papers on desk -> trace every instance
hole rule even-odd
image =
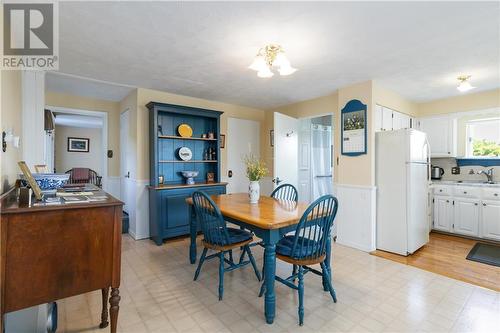
[[[56,191],[56,196],[61,197],[67,197],[84,196],[93,196],[94,194],[93,192],[89,191],[71,192],[66,192],[58,191],[57,193]]]
[[[65,196],[61,199],[66,203],[72,204],[77,203],[87,203],[91,201],[85,196]]]
[[[70,204],[76,204],[83,203],[100,202],[108,200],[108,196],[104,195],[93,195],[88,196],[82,195],[77,195],[76,196],[74,192],[71,196],[65,196],[45,197],[42,202],[37,202],[32,205],[37,206],[61,205]]]

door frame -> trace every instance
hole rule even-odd
[[[82,109],[71,108],[55,106],[46,105],[46,108],[53,112],[57,112],[76,115],[90,116],[94,117],[98,117],[102,119],[102,126],[101,130],[102,136],[102,163],[101,167],[102,173],[102,186],[105,191],[109,191],[108,184],[108,159],[107,155],[108,145],[108,112]]]

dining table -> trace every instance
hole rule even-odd
[[[264,277],[265,289],[264,312],[266,321],[269,325],[274,322],[276,311],[275,276],[276,270],[276,245],[283,236],[295,230],[303,214],[308,207],[308,203],[282,200],[262,195],[257,203],[250,203],[248,193],[234,193],[232,194],[214,195],[210,197],[217,206],[226,221],[251,231],[262,240],[264,251]],[[189,258],[191,264],[195,264],[197,259],[196,238],[200,229],[197,221],[192,198],[186,198],[190,211],[190,245]],[[326,239],[326,255],[325,264],[331,276],[330,260],[331,256],[331,235]],[[328,292],[327,282],[323,276],[323,289]]]

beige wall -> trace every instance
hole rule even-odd
[[[489,91],[474,93],[448,98],[418,104],[418,116],[422,117],[434,115],[468,111],[481,110],[500,107],[500,89],[495,89]]]
[[[373,95],[374,103],[383,106],[414,117],[418,116],[418,104],[406,99],[398,94],[381,86],[381,85],[373,81]]]
[[[137,91],[137,105],[135,114],[136,118],[132,117],[131,119],[136,119],[137,123],[137,131],[135,136],[137,147],[137,168],[136,179],[149,179],[149,125],[148,110],[145,105],[151,101],[180,105],[209,109],[224,112],[221,118],[221,134],[227,133],[227,118],[231,117],[258,121],[261,125],[261,129],[264,123],[265,117],[265,113],[263,110],[219,102],[196,98],[173,94],[165,92],[140,88]],[[227,163],[226,150],[222,148],[221,153],[221,171],[224,176],[226,173],[226,167]],[[230,144],[229,140],[226,140],[226,145]],[[261,138],[265,135],[261,134]]]
[[[22,122],[21,113],[22,115],[22,100],[21,71],[0,71],[1,79],[1,96],[0,94],[1,103],[0,122],[2,131],[12,129],[15,136],[21,136]],[[0,151],[1,179],[1,184],[0,193],[3,193],[13,185],[20,171],[16,163],[22,158],[21,148],[14,148],[9,142],[5,153]]]
[[[75,167],[80,167],[89,168],[97,172],[98,175],[102,176],[102,160],[103,156],[102,147],[102,128],[81,128],[69,126],[56,126],[55,131],[55,165],[57,173],[63,173]],[[89,152],[67,152],[67,145],[68,137],[89,138]]]
[[[113,150],[114,153],[113,158],[108,158],[108,176],[113,176],[115,177],[120,175],[120,171],[119,167],[120,163],[119,140],[120,103],[116,102],[89,98],[73,95],[58,93],[47,91],[45,94],[45,102],[47,106],[63,107],[73,109],[79,109],[89,111],[99,111],[108,113],[108,149]]]

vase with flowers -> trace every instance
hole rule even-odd
[[[268,174],[268,170],[266,167],[264,162],[260,160],[256,157],[251,154],[245,156],[244,161],[246,166],[246,170],[247,176],[250,182],[249,185],[249,195],[250,203],[254,204],[258,202],[260,197],[260,186],[259,182],[262,178]]]

